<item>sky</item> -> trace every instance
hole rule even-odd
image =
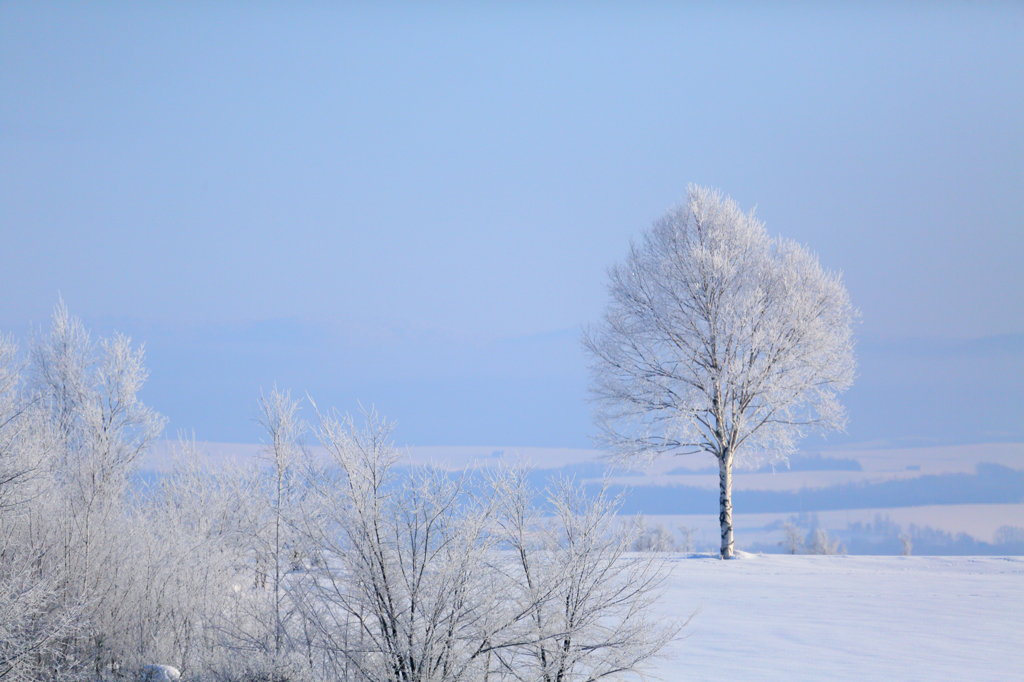
[[[411,445],[589,446],[594,433],[581,329],[598,321],[607,302],[606,270],[695,183],[720,189],[763,220],[769,232],[806,244],[829,270],[840,271],[862,318],[857,328],[859,376],[846,397],[850,427],[818,445],[1024,441],[1024,6],[1019,3],[53,3],[5,2],[0,4],[0,290],[0,330],[27,343],[32,328],[44,326],[60,296],[98,337],[120,331],[145,344],[150,379],[141,397],[169,418],[168,434],[184,429],[203,441],[256,442],[256,398],[276,386],[348,412],[371,406],[397,422],[396,439]]]

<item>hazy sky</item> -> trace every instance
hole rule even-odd
[[[278,385],[345,409],[372,404],[399,422],[398,439],[412,444],[588,446],[587,372],[578,339],[582,325],[597,321],[606,302],[605,272],[651,222],[684,197],[687,182],[716,186],[759,214],[770,231],[805,243],[843,277],[864,318],[860,325],[861,375],[849,395],[850,433],[829,442],[1024,440],[1024,5],[1018,3],[824,4],[540,3],[364,4],[304,3],[36,3],[0,2],[0,300],[0,329],[25,340],[29,323],[44,324],[59,295],[99,335],[118,329],[146,343],[151,378],[143,399],[201,439],[253,441],[260,436],[251,420],[260,387]]]

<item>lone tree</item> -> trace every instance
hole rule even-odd
[[[592,386],[602,441],[618,462],[646,463],[663,454],[712,453],[719,461],[720,485],[721,557],[734,556],[731,493],[733,464],[784,459],[807,430],[843,429],[846,417],[837,395],[851,385],[855,368],[851,323],[856,315],[839,275],[823,270],[809,250],[789,240],[769,238],[762,223],[717,191],[690,185],[685,206],[671,210],[643,235],[642,245],[633,244],[625,263],[609,269],[611,301],[599,326],[586,332],[582,341],[591,358]]]

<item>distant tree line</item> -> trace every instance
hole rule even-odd
[[[740,490],[733,494],[747,513],[781,513],[811,510],[820,511],[852,509],[893,508],[929,505],[1019,503],[1024,502],[1024,472],[994,463],[978,463],[975,474],[957,473],[926,475],[905,479],[874,482],[853,482],[819,488],[790,491],[756,490]],[[694,486],[672,485],[656,486],[630,486],[633,493],[625,502],[622,511],[626,513],[667,514],[699,514],[705,512],[714,499],[715,492]],[[612,487],[615,492],[626,487]]]

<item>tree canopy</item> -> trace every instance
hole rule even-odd
[[[616,459],[632,463],[649,461],[659,455],[706,451],[718,457],[722,478],[723,556],[732,555],[731,504],[731,473],[734,460],[783,459],[808,430],[843,429],[847,418],[837,396],[852,384],[855,368],[852,324],[856,314],[839,274],[825,271],[808,249],[790,240],[769,237],[762,222],[714,189],[690,186],[685,204],[670,211],[643,234],[642,243],[632,245],[625,262],[609,269],[611,301],[599,326],[585,333],[584,344],[590,355],[597,420],[603,442]]]

